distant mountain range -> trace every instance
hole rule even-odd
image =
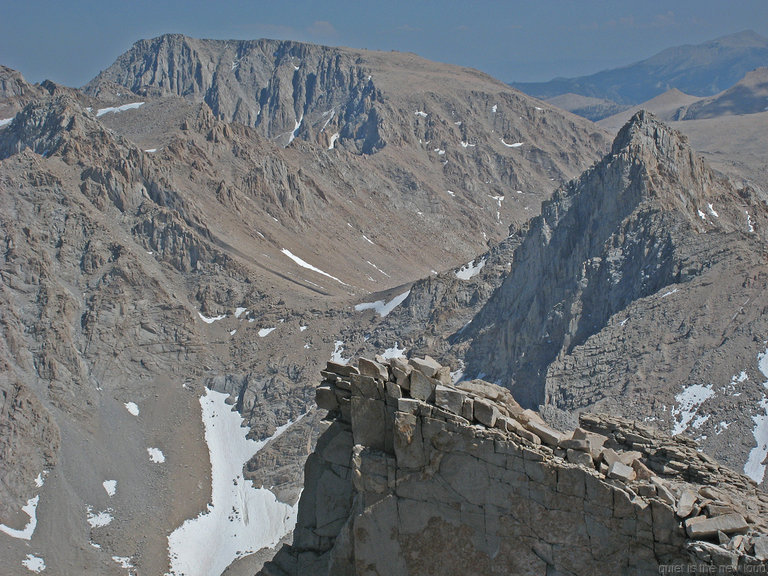
[[[749,30],[719,38],[697,45],[685,45],[666,49],[649,58],[627,66],[603,71],[590,75],[572,78],[557,78],[548,82],[528,83],[511,83],[515,87],[528,94],[545,100],[593,120],[598,120],[631,106],[651,99],[673,88],[694,96],[709,97],[729,88],[744,77],[747,72],[768,63],[768,40],[753,31]]]

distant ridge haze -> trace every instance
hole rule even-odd
[[[685,45],[666,49],[647,59],[623,67],[606,70],[590,75],[571,78],[556,78],[548,82],[526,83],[511,83],[515,87],[533,96],[546,100],[567,95],[577,95],[607,101],[601,106],[591,102],[591,109],[582,114],[591,119],[596,120],[616,112],[616,106],[627,107],[649,100],[673,88],[692,95],[702,97],[712,96],[733,86],[750,71],[768,63],[768,40],[751,29],[696,45]],[[584,106],[584,102],[579,102],[567,108],[577,114]]]

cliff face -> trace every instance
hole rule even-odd
[[[429,358],[370,361],[361,358],[357,368],[329,363],[317,395],[318,406],[329,410],[330,423],[308,460],[293,545],[283,548],[263,571],[264,575],[306,574],[367,575],[432,574],[658,574],[661,566],[698,564],[744,570],[763,565],[768,557],[768,497],[747,478],[731,472],[697,450],[694,442],[675,440],[638,424],[612,417],[584,415],[578,429],[564,434],[549,427],[533,412],[521,408],[506,389],[478,380],[449,385],[446,369]]]

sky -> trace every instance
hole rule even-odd
[[[699,43],[749,28],[768,38],[768,0],[527,0],[443,0],[380,1],[314,0],[267,1],[257,0],[183,1],[111,0],[0,0],[0,64],[19,70],[32,83],[48,79],[70,86],[81,86],[110,65],[137,40],[173,32],[200,38],[233,39],[274,38],[366,49],[408,51],[432,60],[477,68],[507,82],[545,81],[559,76],[572,77],[633,63],[674,45]]]

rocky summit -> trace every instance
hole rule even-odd
[[[563,433],[547,425],[536,412],[523,409],[506,389],[478,379],[451,385],[448,370],[430,358],[359,359],[357,367],[329,362],[315,396],[319,407],[328,410],[328,422],[305,469],[305,489],[301,497],[293,544],[283,548],[261,573],[265,576],[312,574],[344,575],[457,574],[657,574],[666,570],[723,570],[742,573],[764,569],[768,554],[768,494],[758,490],[750,479],[731,471],[697,450],[694,442],[671,438],[646,426],[611,416],[582,415],[578,428]]]

